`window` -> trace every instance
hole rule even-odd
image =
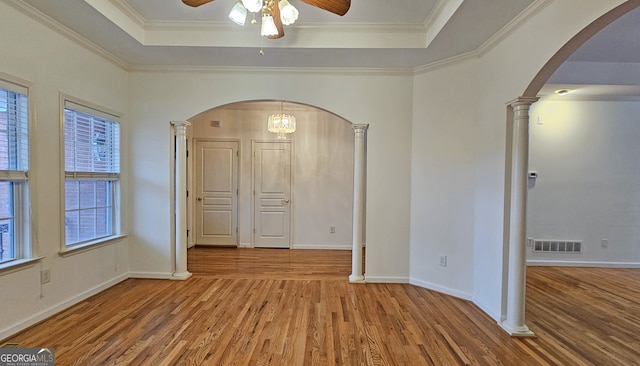
[[[64,152],[65,172],[65,243],[66,247],[92,243],[117,234],[118,210],[118,186],[120,175],[120,128],[117,116],[68,100],[64,100],[64,130],[65,148]]]
[[[30,256],[27,244],[26,225],[22,215],[29,210],[24,207],[28,200],[26,196],[28,175],[28,135],[29,119],[28,92],[26,88],[0,79],[0,265]]]

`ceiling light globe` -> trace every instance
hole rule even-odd
[[[275,22],[272,16],[267,14],[264,14],[262,18],[261,33],[262,36],[267,36],[265,37],[278,35],[278,30],[275,24]]]
[[[282,23],[285,25],[291,25],[297,20],[299,15],[299,11],[286,0],[282,0],[277,4],[279,5]]]
[[[261,11],[263,6],[263,1],[261,0],[241,0],[244,7],[249,11],[255,13]]]
[[[239,2],[235,4],[228,16],[233,22],[241,26],[244,26],[247,16],[247,9],[243,6],[241,2]]]

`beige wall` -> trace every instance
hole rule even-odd
[[[527,259],[536,264],[608,266],[631,266],[640,267],[640,185],[640,165],[638,161],[640,154],[640,125],[637,120],[640,113],[640,101],[592,101],[542,100],[534,105],[531,112],[529,169],[538,172],[538,178],[529,181],[528,200],[528,237],[543,240],[581,240],[584,247],[581,254],[549,253],[534,253],[531,247],[527,248]],[[607,247],[602,246],[601,239],[607,239]]]
[[[411,281],[420,284],[470,299],[497,320],[503,316],[505,294],[507,257],[503,243],[503,226],[507,104],[521,95],[549,59],[576,34],[600,16],[623,1],[586,2],[578,0],[552,1],[538,13],[485,54],[477,58],[424,73],[415,77],[412,165],[412,208]],[[433,256],[447,253],[449,265],[445,268],[439,268],[437,259]],[[444,223],[441,217],[454,219],[448,232],[440,228]],[[436,187],[436,192],[421,190],[424,186]],[[441,143],[441,138],[452,142],[448,144]],[[469,264],[468,271],[459,270]],[[435,152],[433,145],[441,147]]]
[[[0,37],[3,51],[0,60],[0,72],[31,82],[30,101],[34,107],[35,128],[31,131],[31,149],[29,180],[32,206],[31,219],[33,248],[44,258],[38,263],[11,272],[0,272],[0,339],[64,308],[70,304],[126,278],[129,270],[129,241],[125,239],[85,252],[63,257],[59,255],[64,227],[62,194],[63,168],[61,161],[61,150],[60,92],[124,114],[122,132],[122,170],[127,171],[129,158],[128,149],[128,73],[110,62],[18,12],[0,1]],[[126,174],[122,176],[124,231],[130,226],[127,202],[129,197]],[[40,271],[43,267],[51,270],[51,283],[40,285]]]
[[[285,71],[245,72],[228,70],[207,72],[136,72],[131,74],[131,118],[136,121],[132,126],[132,196],[134,228],[132,240],[132,271],[140,275],[171,272],[171,216],[170,203],[166,198],[170,193],[170,135],[169,120],[188,120],[204,111],[233,102],[252,100],[284,100],[307,104],[329,111],[354,124],[369,124],[367,164],[367,208],[367,256],[366,273],[371,279],[406,282],[408,278],[410,167],[410,145],[412,110],[412,76],[401,73],[355,72],[338,74],[325,71],[291,72]],[[163,212],[163,215],[150,215],[149,212]]]
[[[292,248],[352,249],[353,159],[354,133],[350,123],[325,111],[306,106],[285,103],[285,112],[295,115],[297,122],[297,131],[286,138],[293,143],[292,177],[293,187],[291,202],[293,223],[292,228]],[[240,245],[248,247],[253,247],[252,230],[253,226],[252,197],[252,157],[251,152],[253,140],[275,140],[275,135],[265,130],[269,114],[280,112],[280,103],[259,102],[255,103],[240,103],[213,109],[192,118],[191,135],[193,139],[231,139],[239,141],[241,152],[239,207],[239,223]],[[219,121],[221,127],[211,127],[211,121]],[[335,227],[335,234],[330,233],[331,226]]]

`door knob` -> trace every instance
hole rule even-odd
[[[282,200],[283,204],[285,204],[289,203],[289,199],[284,199]]]
[[[197,197],[197,201],[201,201],[204,199],[201,197]]]

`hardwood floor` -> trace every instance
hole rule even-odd
[[[530,339],[513,339],[506,335],[493,320],[469,302],[410,285],[396,284],[349,284],[350,251],[316,251],[194,248],[189,251],[189,269],[195,275],[187,281],[129,279],[5,341],[24,347],[55,347],[56,365],[428,365],[640,365],[640,270],[532,267],[528,269],[527,323],[538,336]]]

